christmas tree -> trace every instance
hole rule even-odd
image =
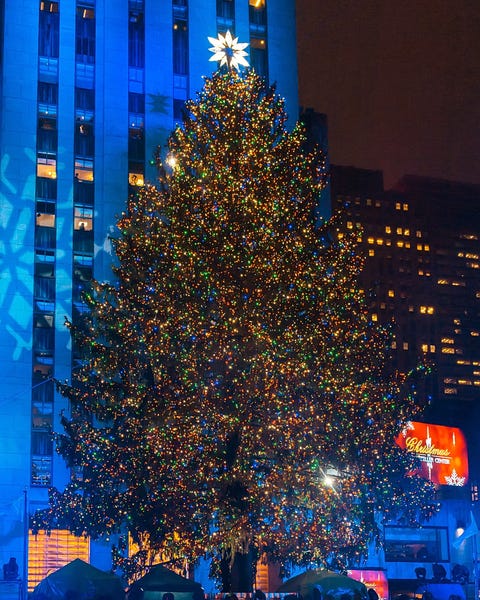
[[[335,219],[319,225],[314,218],[322,182],[323,162],[319,152],[305,154],[302,127],[287,131],[284,101],[252,70],[240,75],[234,68],[244,60],[243,46],[227,36],[215,55],[227,64],[206,81],[196,100],[187,102],[184,121],[171,135],[159,182],[138,191],[119,220],[114,283],[93,282],[84,324],[68,322],[81,363],[70,383],[58,383],[59,391],[71,401],[71,414],[63,416],[64,433],[56,435],[58,449],[75,475],[65,491],[50,490],[50,507],[34,516],[34,528],[66,527],[80,536],[129,535],[140,547],[140,555],[194,560],[206,554],[225,567],[239,554],[263,554],[280,563],[329,565],[341,568],[365,554],[368,541],[379,534],[379,520],[401,516],[410,525],[431,512],[432,486],[410,474],[413,459],[393,443],[398,432],[420,409],[414,379],[393,377],[385,368],[389,337],[372,322],[356,280],[364,259],[356,252],[358,232],[343,232]]]

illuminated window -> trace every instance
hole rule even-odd
[[[413,313],[414,311],[414,307],[413,305],[409,305],[408,309],[409,313]]]
[[[53,572],[77,558],[89,563],[89,539],[84,537],[77,537],[65,530],[52,530],[48,536],[44,531],[40,531],[34,536],[30,530],[28,545],[29,549],[28,556],[28,591],[31,592],[38,583]]]
[[[416,236],[417,238],[421,238],[422,236],[422,235],[421,231],[416,230],[418,231],[416,231]]]
[[[91,160],[75,158],[75,176],[76,180],[81,181],[93,181],[94,177],[93,168],[93,161]]]
[[[417,244],[417,246],[416,247],[418,251],[422,251],[423,249],[423,245],[421,244]]]
[[[395,205],[395,209],[397,210],[401,210],[401,203],[397,202]]]
[[[391,227],[389,226],[385,226],[385,233],[391,233]]]
[[[367,199],[366,201],[366,205],[368,206],[372,206],[372,201],[371,199]]]
[[[386,304],[385,302],[381,302],[380,304],[380,308],[382,309],[386,309]]]
[[[368,244],[374,244],[374,238],[372,237],[368,237],[367,240]]]
[[[374,256],[375,254],[375,253],[374,249],[369,249],[369,256]]]
[[[265,0],[249,0],[249,5],[255,8],[264,8],[265,6]]]
[[[74,211],[74,229],[82,231],[92,231],[93,213],[93,209],[90,207],[79,206],[75,206]]]
[[[388,297],[395,297],[395,291],[391,289],[389,289],[388,292]]]
[[[403,231],[401,227],[397,227],[396,229],[396,233],[399,235],[401,235]]]
[[[431,344],[430,347],[430,351],[431,353],[435,353],[436,349],[436,346],[433,344]]]
[[[444,394],[449,395],[455,395],[458,393],[456,388],[449,387],[445,387],[447,388],[444,388]]]
[[[36,215],[36,225],[42,227],[46,227],[53,228],[55,225],[55,215],[53,214],[47,214],[38,212]]]
[[[423,353],[424,351],[424,353],[428,352],[428,344],[422,344],[421,347]]]
[[[421,307],[420,305],[420,313],[422,314],[426,314],[430,315],[434,314],[434,307],[430,306],[426,306],[422,305]]]
[[[376,242],[378,246],[379,245],[383,245],[383,239],[381,238],[377,238]]]
[[[144,174],[142,173],[136,173],[130,172],[129,175],[128,180],[130,185],[135,186],[143,186],[144,184]]]
[[[385,243],[386,246],[391,246],[391,240],[389,239],[387,239]]]
[[[403,248],[404,246],[404,241],[402,240],[398,240],[397,243],[397,247]]]
[[[409,345],[408,342],[403,342],[402,346],[403,348],[403,350],[407,350],[409,349]]]
[[[378,200],[376,200],[375,203],[375,207],[379,207],[381,206],[381,202]]]
[[[56,179],[56,158],[45,158],[37,157],[37,177],[43,177],[51,179]]]
[[[352,229],[353,228],[353,224],[352,221],[347,221],[347,227],[348,229]]]
[[[373,313],[371,317],[372,321],[377,322],[378,320],[378,315],[375,313]]]
[[[397,343],[396,341],[392,341],[391,346],[392,349],[396,349],[397,347]]]
[[[470,334],[473,337],[478,337],[480,334],[478,331],[471,331]]]
[[[463,379],[459,379],[458,382],[459,385],[472,385],[472,381],[470,380]]]
[[[424,247],[424,251],[430,251],[430,246],[427,244],[425,244]]]
[[[407,228],[406,228],[403,233],[404,236],[410,236],[410,230]]]
[[[403,203],[403,207],[402,205],[403,211],[408,211],[409,207],[410,206],[406,203]]]
[[[452,338],[447,338],[445,337],[441,339],[441,342],[445,344],[454,344],[454,339]]]
[[[454,354],[455,352],[454,348],[448,347],[442,347],[441,352],[443,354]]]

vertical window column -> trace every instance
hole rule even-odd
[[[34,298],[32,345],[31,448],[31,467],[30,484],[36,486],[47,486],[51,484],[53,446],[51,434],[53,422],[53,370],[55,346],[54,320],[55,310],[55,260],[56,248],[57,158],[58,143],[57,120],[58,91],[59,25],[59,2],[43,2],[39,3],[39,42],[37,107],[35,225]]]
[[[94,195],[94,167],[95,145],[94,127],[95,121],[95,67],[96,33],[95,4],[94,0],[78,0],[76,4],[75,55],[75,97],[73,197],[73,223],[72,312],[73,323],[77,322],[83,313],[87,311],[87,307],[83,300],[83,294],[89,290],[93,274],[94,238],[93,233]],[[74,371],[81,358],[74,343],[72,350],[72,363]]]
[[[188,7],[188,0],[173,0],[172,6],[173,12],[173,30],[172,34],[173,52],[173,116],[176,121],[181,121],[183,108],[188,95],[189,57]]]
[[[128,156],[129,186],[144,186],[145,172],[145,131],[144,127],[145,117],[145,92],[144,88],[145,74],[145,37],[144,4],[141,0],[129,0],[129,16],[128,43],[129,53],[128,57],[129,63],[129,119]]]
[[[249,0],[249,20],[250,42],[250,63],[257,73],[268,80],[268,61],[267,38],[267,19],[266,0]]]

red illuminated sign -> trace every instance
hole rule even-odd
[[[396,442],[399,446],[416,455],[422,463],[417,474],[439,485],[462,486],[468,482],[468,464],[467,447],[464,435],[458,428],[414,422],[408,422],[406,427],[397,438]]]
[[[367,588],[373,588],[377,593],[380,600],[388,600],[389,597],[388,582],[385,572],[380,570],[368,569],[353,569],[347,571],[347,575],[352,578],[365,584]]]

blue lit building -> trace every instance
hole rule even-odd
[[[217,68],[210,60],[208,37],[230,29],[242,41],[249,41],[249,63],[276,85],[286,101],[293,125],[298,113],[294,0],[4,0],[0,5],[1,167],[0,200],[2,261],[0,287],[1,322],[0,353],[4,371],[0,401],[1,436],[0,503],[0,561],[5,564],[11,555],[17,558],[22,576],[27,572],[24,564],[26,528],[22,519],[25,505],[30,513],[46,504],[49,485],[63,486],[70,475],[52,447],[50,428],[58,429],[60,412],[69,408],[55,391],[51,378],[68,379],[76,365],[64,319],[84,311],[81,295],[92,276],[100,280],[109,277],[112,254],[109,238],[131,187],[155,179],[155,168],[150,164],[155,147],[164,143],[175,122],[180,119],[184,101],[202,87],[202,77]],[[31,585],[57,565],[53,559],[61,554],[62,564],[79,554],[103,567],[108,567],[109,547],[72,539],[63,531],[47,539],[30,542],[28,574]]]

